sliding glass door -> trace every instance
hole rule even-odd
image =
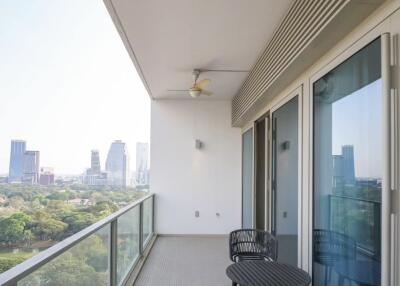
[[[371,43],[322,77],[313,84],[313,111],[314,115],[313,166],[313,285],[367,285],[380,285],[381,269],[381,239],[382,187],[384,156],[384,126],[381,66],[381,38]]]
[[[298,138],[299,130],[299,96],[296,96],[280,107],[272,113],[272,121],[273,125],[272,134],[272,197],[272,231],[278,240],[278,261],[290,264],[294,266],[298,266],[298,196],[299,192],[298,173],[298,158],[299,142]]]

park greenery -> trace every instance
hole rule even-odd
[[[139,191],[133,188],[91,187],[84,185],[56,186],[47,186],[12,184],[0,184],[0,273],[5,271],[42,250],[49,247],[114,212],[120,208],[136,200],[146,193]],[[54,277],[54,279],[68,279],[70,285],[103,285],[98,280],[102,280],[106,258],[106,245],[104,236],[94,234],[81,249],[68,251],[64,256],[73,255],[74,259],[66,259],[72,263],[65,265],[65,259],[59,259],[54,261],[51,266],[56,273],[57,268],[64,268],[68,267],[95,273],[97,278],[88,283],[81,281],[71,282],[73,278],[64,277]],[[29,283],[26,285],[41,285]],[[98,248],[94,252],[92,248]]]

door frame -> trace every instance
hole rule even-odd
[[[281,99],[269,109],[271,127],[268,132],[269,140],[271,143],[268,150],[269,156],[268,166],[269,171],[268,200],[268,210],[269,231],[272,231],[272,221],[273,215],[272,211],[273,209],[272,205],[273,173],[272,175],[273,165],[272,126],[272,120],[274,112],[294,98],[298,96],[298,156],[297,160],[298,168],[298,190],[297,188],[298,196],[298,221],[297,262],[298,267],[302,266],[302,261],[303,227],[303,171],[302,167],[303,157],[303,84],[294,89]]]
[[[252,185],[251,189],[252,195],[252,227],[254,227],[255,223],[255,159],[255,141],[255,125],[253,121],[251,125],[250,123],[245,129],[244,127],[241,131],[241,183],[241,228],[243,228],[243,135],[248,131],[252,129],[252,161],[252,165],[253,165],[251,177],[252,179]]]
[[[257,118],[253,123],[254,129],[253,138],[254,162],[253,183],[254,181],[253,188],[253,198],[254,208],[253,210],[254,214],[253,227],[256,228],[257,206],[256,202],[257,198],[256,180],[257,180],[257,163],[256,159],[257,155],[257,149],[256,142],[257,138],[256,127],[257,122],[264,120],[265,127],[264,134],[264,178],[264,231],[269,229],[268,217],[267,212],[268,214],[268,202],[269,176],[269,168],[270,170],[269,161],[269,138],[270,116],[270,112],[268,111],[262,115]]]

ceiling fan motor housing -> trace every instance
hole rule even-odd
[[[191,97],[196,98],[200,96],[201,92],[201,90],[192,88],[190,90],[189,88],[189,93]]]

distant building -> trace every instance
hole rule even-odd
[[[104,186],[108,184],[108,178],[107,174],[108,173],[102,172],[98,174],[90,174],[86,173],[83,179],[83,184],[91,186]]]
[[[54,185],[55,181],[55,178],[54,169],[49,167],[41,167],[40,170],[40,179],[39,181],[40,185]]]
[[[40,155],[39,151],[25,151],[23,159],[23,180],[21,180],[25,183],[31,184],[35,184],[39,183],[40,160]]]
[[[91,169],[91,174],[100,174],[101,170],[100,159],[99,151],[97,150],[92,150],[91,153],[91,166],[90,171]]]
[[[333,188],[335,188],[337,190],[343,190],[344,184],[343,164],[343,156],[341,155],[333,155]]]
[[[148,166],[149,152],[149,147],[148,143],[144,143],[138,142],[136,144],[136,173],[135,171],[136,183],[138,185],[145,185],[149,184],[149,170]]]
[[[92,202],[88,199],[74,198],[76,199],[67,200],[67,203],[75,206],[88,206],[92,205]]]
[[[342,148],[342,155],[333,155],[332,159],[333,165],[333,172],[332,176],[333,182],[332,181],[333,187],[337,190],[343,190],[345,185],[354,186],[356,183],[355,173],[354,160],[354,147],[351,145],[343,145]]]
[[[92,150],[91,153],[91,166],[90,168],[85,171],[87,172],[83,175],[82,182],[83,184],[93,186],[102,186],[107,185],[107,173],[101,172],[100,158],[99,151],[97,150]]]
[[[10,162],[9,167],[9,171],[8,182],[10,183],[17,182],[21,182],[23,178],[24,170],[23,161],[24,163],[24,154],[26,150],[26,142],[22,140],[12,140],[11,143]]]
[[[355,185],[356,181],[355,176],[354,155],[354,147],[351,145],[346,145],[342,146],[343,166],[344,185]]]
[[[117,140],[112,143],[107,156],[106,164],[106,168],[108,184],[114,186],[121,186],[125,187],[125,186],[129,185],[130,180],[129,179],[129,156],[128,152],[127,145],[120,140]]]

